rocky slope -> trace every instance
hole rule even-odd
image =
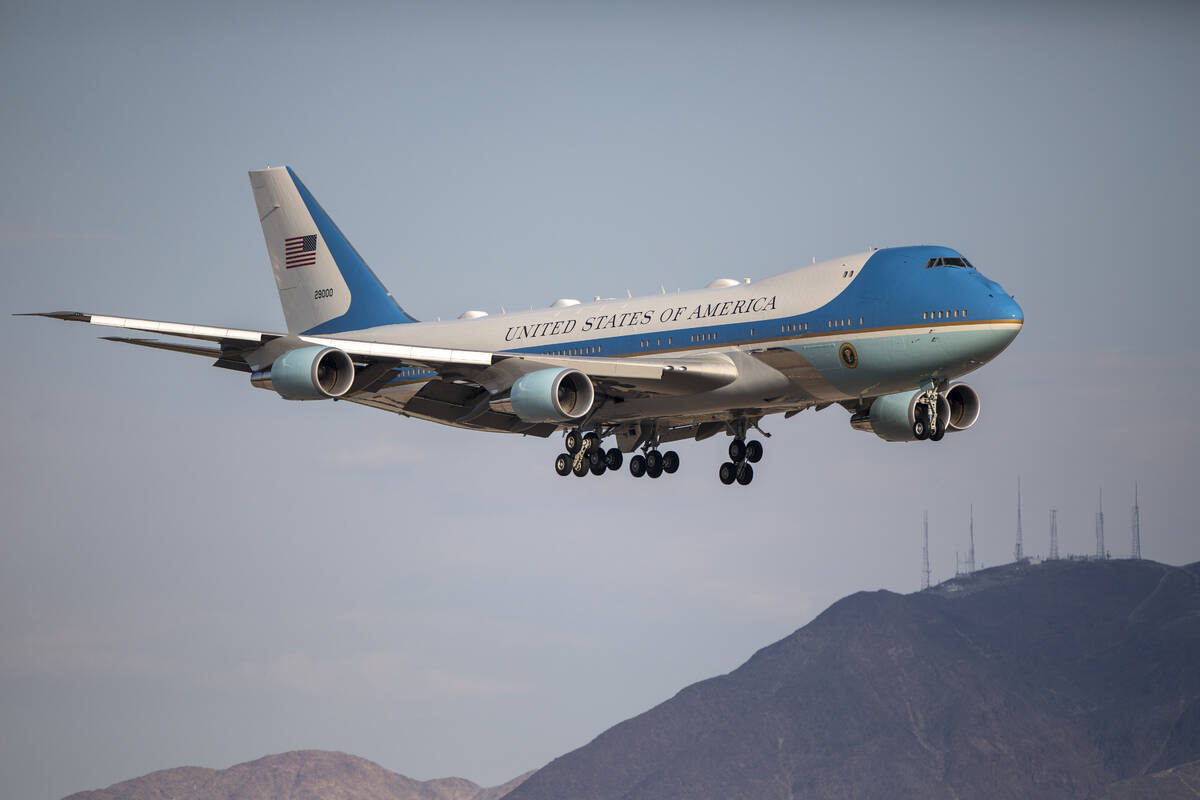
[[[1200,564],[1180,569],[1145,561],[1059,562],[999,567],[916,594],[859,593],[839,601],[809,625],[759,652],[735,672],[690,686],[665,703],[602,734],[591,743],[549,764],[508,795],[505,800],[752,800],[815,798],[1070,798],[1095,796],[1147,787],[1188,785],[1187,763],[1200,758]]]

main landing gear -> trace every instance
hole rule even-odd
[[[573,429],[567,433],[564,442],[567,452],[559,454],[555,460],[555,472],[562,477],[571,474],[581,478],[589,474],[600,476],[609,471],[618,471],[625,461],[621,450],[615,447],[605,450],[600,436],[593,432],[586,433]],[[680,462],[678,454],[671,450],[664,454],[655,449],[648,449],[645,455],[637,454],[630,459],[630,473],[635,477],[646,475],[655,478],[676,472]]]
[[[677,453],[671,449],[664,454],[655,448],[647,448],[644,454],[634,455],[630,460],[630,474],[637,478],[648,476],[654,480],[665,474],[673,474],[679,469],[680,459]]]
[[[718,472],[719,478],[723,484],[730,485],[736,482],[743,486],[750,484],[754,476],[754,470],[751,465],[760,461],[764,453],[763,445],[757,439],[747,442],[741,437],[736,437],[730,443],[728,451],[730,460],[721,464]]]

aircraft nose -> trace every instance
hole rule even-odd
[[[1008,323],[993,331],[993,339],[988,349],[994,351],[989,358],[1006,348],[1016,337],[1020,332],[1023,326],[1024,317],[1023,310],[1014,297],[1010,295],[998,284],[992,282],[988,289],[988,302],[991,307],[989,316],[996,322]]]

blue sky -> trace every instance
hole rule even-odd
[[[696,680],[729,670],[853,590],[919,587],[921,514],[929,510],[934,578],[952,576],[974,503],[978,560],[993,565],[1011,559],[1017,475],[1024,483],[1026,551],[1046,552],[1048,509],[1057,507],[1063,551],[1091,552],[1096,493],[1103,486],[1112,554],[1127,555],[1132,482],[1141,483],[1144,555],[1173,564],[1198,560],[1196,482],[1195,232],[1200,222],[1198,11],[1194,5],[1012,7],[617,4],[209,5],[40,3],[0,5],[1,260],[7,312],[68,309],[266,329],[283,326],[245,171],[267,164],[291,164],[406,309],[421,319],[547,305],[555,299],[700,286],[719,276],[756,277],[874,246],[939,242],[959,249],[1018,298],[1028,321],[1012,348],[969,380],[984,397],[981,423],[938,444],[889,444],[850,429],[840,408],[767,421],[767,456],[749,490],[724,489],[715,480],[723,440],[681,446],[682,471],[669,480],[561,480],[551,472],[556,443],[466,433],[342,404],[288,403],[196,358],[111,345],[83,326],[6,316],[0,320],[9,384],[2,423],[0,568],[0,795],[49,799],[179,764],[217,767],[300,747],[346,750],[418,779],[454,774],[491,785],[541,765]]]

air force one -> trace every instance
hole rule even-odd
[[[627,453],[632,476],[656,478],[679,469],[679,455],[663,444],[724,434],[733,438],[718,472],[721,483],[748,485],[764,452],[760,438],[748,439],[766,415],[839,405],[849,411],[851,426],[889,441],[935,441],[973,426],[981,413],[977,391],[956,380],[1002,353],[1022,328],[1024,313],[1012,297],[952,248],[915,246],[875,250],[808,265],[757,282],[720,279],[699,290],[634,298],[556,301],[545,309],[491,316],[482,311],[467,311],[454,321],[418,322],[398,304],[289,166],[248,173],[287,327],[286,334],[68,312],[37,315],[172,337],[186,341],[124,336],[102,338],[211,358],[217,367],[249,373],[251,384],[292,400],[339,399],[461,428],[544,437],[563,431],[563,452],[554,459],[558,475],[599,475],[620,469]]]

